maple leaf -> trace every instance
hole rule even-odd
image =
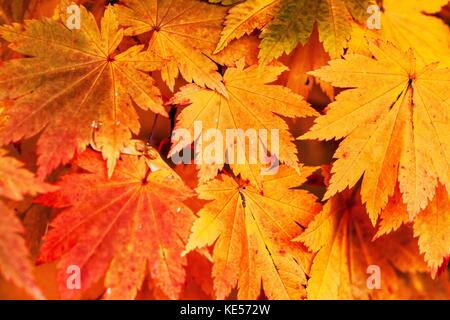
[[[62,298],[74,298],[105,276],[104,284],[107,289],[104,299],[133,299],[140,288],[148,272],[152,278],[167,296],[173,299],[177,298],[184,284],[186,259],[181,256],[194,216],[190,209],[182,202],[193,194],[179,178],[162,160],[154,151],[147,156],[122,155],[113,176],[109,179],[103,167],[100,154],[88,150],[78,158],[76,164],[87,173],[74,172],[63,177],[59,183],[60,190],[40,197],[37,202],[56,208],[63,208],[62,212],[51,224],[52,228],[45,238],[39,258],[39,262],[49,262],[60,258],[58,277]],[[81,290],[69,290],[66,286],[66,268],[71,265],[79,266],[81,273]]]
[[[21,236],[24,232],[23,226],[12,211],[0,200],[0,272],[4,277],[23,289],[33,297],[37,299],[42,299],[44,298],[34,279],[33,268],[29,256],[28,250],[24,240]],[[23,164],[14,158],[5,156],[7,151],[0,149],[0,196],[17,201],[21,201],[26,193],[33,196],[39,193],[46,192],[55,190],[55,188],[44,183],[36,179],[32,173],[23,168]]]
[[[439,69],[436,63],[417,69],[413,51],[403,52],[389,43],[378,41],[370,43],[369,47],[375,59],[360,55],[347,55],[345,59],[331,61],[329,65],[310,74],[341,88],[352,88],[338,95],[335,102],[331,103],[326,114],[316,119],[315,126],[301,138],[327,140],[344,138],[335,154],[336,161],[333,166],[333,176],[325,198],[328,198],[347,187],[352,187],[363,175],[361,188],[362,198],[374,225],[381,210],[386,206],[389,196],[393,195],[397,181],[411,218],[427,206],[429,199],[433,198],[439,180],[450,190],[450,119],[448,111],[450,98],[449,84],[450,74],[448,69]]]
[[[403,229],[392,235],[373,241],[374,229],[371,224],[357,194],[353,189],[332,197],[324,206],[322,212],[317,215],[304,232],[296,240],[301,241],[310,249],[318,254],[314,258],[308,283],[307,292],[309,299],[346,299],[393,298],[400,289],[402,280],[396,272],[412,273],[425,271],[426,269],[416,243],[408,229]],[[368,271],[370,266],[378,266],[382,274],[380,291],[368,288],[367,281],[370,275]]]
[[[261,290],[261,281],[267,296],[271,299],[296,299],[304,297],[304,287],[309,266],[310,257],[301,245],[290,242],[303,231],[299,225],[307,225],[320,208],[314,197],[304,190],[290,189],[304,183],[311,170],[304,168],[301,177],[292,168],[282,167],[276,176],[267,176],[263,184],[263,191],[241,180],[237,181],[228,175],[220,175],[219,178],[197,188],[200,199],[212,200],[198,212],[199,217],[193,225],[186,251],[215,244],[213,255],[214,262],[213,271],[215,293],[218,299],[224,299],[238,283],[238,299],[257,299]]]
[[[189,82],[193,81],[200,86],[205,86],[218,91],[226,95],[221,76],[217,71],[217,65],[210,60],[207,55],[211,55],[217,42],[226,10],[225,7],[210,5],[199,0],[121,0],[122,5],[117,5],[116,8],[119,16],[120,24],[126,27],[125,35],[137,35],[147,32],[151,32],[149,47],[161,56],[169,61],[161,71],[163,79],[173,92],[176,77],[177,78],[180,72],[185,80]]]
[[[214,177],[227,161],[231,163],[233,170],[236,174],[241,174],[244,179],[249,179],[253,182],[259,183],[262,178],[261,172],[262,162],[257,160],[253,166],[246,144],[253,144],[258,146],[259,150],[266,150],[276,156],[282,162],[294,167],[298,165],[295,146],[287,124],[279,115],[286,117],[301,117],[312,116],[317,113],[305,102],[301,96],[295,94],[285,87],[268,84],[274,81],[287,68],[281,65],[265,66],[260,72],[257,65],[245,68],[242,59],[236,66],[228,68],[224,76],[229,99],[212,90],[204,89],[194,85],[187,85],[178,92],[170,102],[174,104],[189,105],[180,112],[177,118],[176,129],[182,128],[190,132],[191,140],[182,139],[173,145],[170,155],[175,154],[198,139],[201,132],[195,132],[195,122],[200,120],[204,129],[215,128],[225,133],[227,129],[244,130],[251,129],[257,131],[264,128],[268,132],[266,142],[258,136],[249,142],[245,136],[237,135],[234,140],[223,144],[223,162],[214,164],[216,168],[207,174],[201,174],[201,181],[206,181]],[[224,159],[231,154],[235,155],[234,150],[246,152],[245,163],[238,163],[238,159]],[[277,142],[272,140],[271,133],[272,128],[279,131],[279,150],[276,150]],[[204,156],[205,160],[210,160],[205,152]]]
[[[289,53],[294,50],[298,43],[305,44],[313,31],[314,23],[318,25],[320,40],[331,57],[336,58],[342,54],[347,42],[351,35],[352,27],[351,21],[353,17],[362,20],[368,7],[373,1],[367,0],[258,0],[249,0],[232,8],[226,19],[226,25],[222,33],[216,52],[221,50],[232,40],[251,33],[256,28],[263,30],[261,35],[262,41],[259,59],[263,63],[279,57],[284,53]]]
[[[10,42],[13,49],[32,58],[12,60],[4,63],[0,70],[0,99],[6,100],[2,116],[4,120],[0,122],[0,145],[41,133],[37,148],[38,152],[39,176],[45,176],[60,164],[69,162],[75,152],[81,152],[93,138],[95,146],[102,150],[104,157],[108,159],[109,176],[111,175],[122,147],[127,144],[131,136],[131,132],[138,133],[140,126],[132,100],[141,108],[166,115],[158,89],[153,86],[153,80],[146,72],[161,66],[161,59],[142,51],[142,46],[135,46],[124,52],[116,55],[115,51],[123,36],[112,8],[108,7],[102,20],[102,27],[100,32],[93,16],[81,6],[81,29],[70,31],[63,23],[47,19],[27,21],[24,26],[17,24],[0,27],[0,35]]]

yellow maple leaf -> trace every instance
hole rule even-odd
[[[214,288],[218,299],[224,299],[238,283],[238,298],[243,299],[257,299],[261,291],[261,281],[267,296],[272,299],[298,299],[305,296],[306,274],[309,270],[311,256],[306,252],[303,246],[290,241],[303,231],[299,225],[306,226],[320,209],[314,197],[304,190],[291,189],[304,183],[311,170],[303,168],[301,177],[292,169],[283,167],[276,176],[267,177],[263,184],[263,191],[244,181],[235,181],[232,177],[224,175],[196,189],[201,199],[210,200],[198,213],[199,217],[194,224],[186,249],[188,251],[215,244],[213,254],[214,264],[213,268]]]
[[[411,218],[427,206],[429,199],[433,198],[439,180],[450,190],[450,117],[449,112],[450,92],[449,88],[450,74],[448,69],[440,69],[435,63],[422,68],[417,67],[413,51],[403,52],[391,44],[377,41],[371,43],[369,47],[375,59],[360,55],[347,55],[345,59],[331,61],[329,66],[311,73],[321,79],[332,83],[334,87],[351,88],[338,95],[335,102],[331,103],[326,114],[317,118],[314,127],[301,138],[327,140],[344,138],[335,154],[336,161],[333,166],[331,182],[326,195],[326,199],[348,187],[352,187],[363,176],[361,189],[362,197],[374,225],[381,210],[386,206],[389,196],[393,195],[397,180]]]
[[[298,165],[297,151],[287,124],[279,115],[286,117],[301,117],[312,116],[317,113],[298,95],[286,88],[278,85],[270,85],[287,68],[281,65],[265,66],[261,72],[256,65],[245,68],[242,59],[236,67],[229,67],[224,76],[224,81],[229,95],[228,99],[215,91],[202,88],[195,85],[187,85],[170,101],[175,104],[189,105],[181,111],[177,119],[176,129],[186,129],[190,134],[190,139],[182,139],[174,142],[170,155],[175,154],[198,139],[204,132],[195,129],[195,124],[200,123],[205,130],[212,129],[217,129],[225,140],[227,130],[233,130],[234,140],[228,139],[220,144],[211,143],[207,145],[222,146],[217,152],[211,155],[211,159],[207,159],[206,142],[203,163],[213,165],[214,169],[207,172],[201,172],[201,181],[212,179],[226,163],[230,164],[236,174],[241,174],[244,179],[249,179],[253,182],[258,182],[262,179],[261,168],[265,165],[257,154],[254,160],[248,152],[251,145],[261,151],[270,153],[282,162],[294,167]],[[245,153],[245,158],[241,163],[238,156],[240,152]],[[260,130],[266,130],[266,140],[259,134]],[[274,129],[279,136],[274,139],[271,134]],[[247,132],[248,129],[253,130],[254,136]],[[219,159],[213,163],[209,161],[214,159]],[[238,134],[240,130],[244,131],[242,135]],[[235,157],[230,156],[231,152]]]

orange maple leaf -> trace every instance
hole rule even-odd
[[[131,299],[135,297],[148,273],[167,296],[173,299],[178,297],[184,283],[186,258],[181,257],[194,217],[191,210],[182,202],[194,194],[169,167],[153,152],[152,159],[127,155],[122,156],[112,177],[108,179],[100,154],[88,151],[80,156],[75,163],[87,173],[74,172],[63,177],[59,184],[61,190],[39,197],[38,202],[56,208],[64,208],[63,212],[51,223],[52,228],[46,237],[39,258],[40,262],[49,262],[60,258],[58,279],[62,298],[72,298],[78,296],[105,275],[104,285],[107,289],[104,299]],[[69,290],[66,286],[66,269],[72,265],[79,266],[81,274],[81,290]]]
[[[0,67],[0,99],[6,100],[4,109],[0,116],[0,145],[35,135],[42,131],[37,148],[39,156],[39,176],[45,176],[60,164],[68,162],[76,152],[80,152],[92,141],[103,153],[108,160],[109,175],[111,175],[121,150],[131,138],[131,132],[139,133],[140,125],[132,100],[142,109],[149,109],[159,114],[166,115],[158,89],[153,86],[153,80],[146,72],[161,67],[161,60],[148,52],[142,52],[143,46],[135,46],[120,54],[115,52],[123,37],[123,30],[118,28],[118,22],[112,6],[107,8],[101,23],[102,27],[100,32],[94,17],[81,6],[81,18],[83,22],[80,30],[70,30],[61,22],[48,19],[27,21],[24,26],[17,24],[0,27],[0,35],[11,43],[10,47],[23,54],[32,57],[7,61]]]

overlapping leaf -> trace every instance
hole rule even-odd
[[[383,299],[396,298],[396,294],[401,291],[402,279],[397,272],[411,273],[422,272],[426,269],[416,243],[413,239],[412,233],[405,229],[387,237],[372,241],[375,230],[371,225],[364,208],[361,204],[357,192],[347,191],[330,199],[304,232],[298,239],[307,245],[313,252],[317,252],[313,262],[307,289],[308,299]],[[379,278],[379,287],[371,287],[369,281],[372,273]],[[376,285],[375,281],[372,285]]]
[[[211,3],[220,3],[224,5],[228,5],[235,4],[235,3],[243,1],[244,0],[207,0]]]
[[[414,222],[414,236],[418,237],[418,242],[421,252],[425,254],[425,259],[430,267],[432,272],[433,277],[435,277],[439,271],[444,271],[450,258],[450,197],[444,186],[439,186],[434,199],[425,210],[418,214]]]
[[[437,189],[434,198],[425,209],[418,214],[413,222],[414,236],[418,238],[419,247],[431,271],[431,275],[435,278],[439,272],[445,270],[450,254],[450,241],[449,237],[450,231],[450,198],[445,187],[439,185]],[[394,195],[389,201],[387,207],[381,212],[381,216],[377,237],[384,235],[399,229],[402,225],[410,222],[406,206],[403,202],[399,189],[397,188]]]

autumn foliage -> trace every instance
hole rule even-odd
[[[0,299],[449,299],[450,217],[450,59],[449,1],[445,0],[141,0],[99,1],[87,0],[0,0]],[[213,129],[225,138],[227,131],[268,133],[255,138],[239,135],[221,142],[198,130],[199,122],[204,130]],[[67,23],[74,13],[66,9],[76,3],[80,28],[69,28]],[[371,14],[378,14],[380,27],[370,25]],[[174,161],[177,155],[189,156],[187,164]],[[243,161],[228,161],[241,151]],[[252,146],[258,149],[258,157],[251,155]]]

